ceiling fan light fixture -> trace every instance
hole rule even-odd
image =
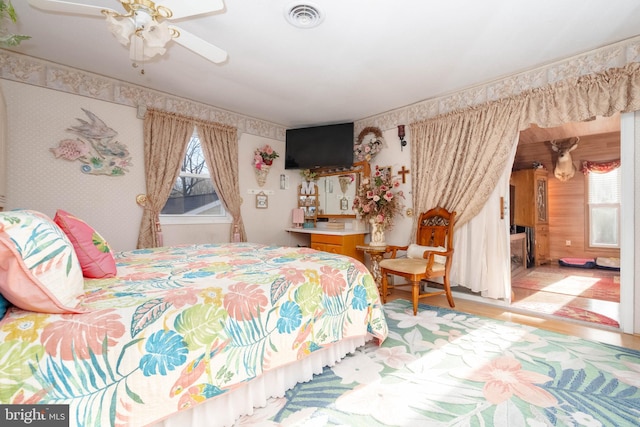
[[[107,23],[107,28],[121,44],[125,46],[129,45],[130,41],[131,34],[135,31],[135,24],[132,19],[128,18],[121,19],[117,19],[115,15],[109,14],[105,14]]]
[[[153,57],[165,54],[167,42],[172,41],[214,63],[221,63],[227,60],[227,52],[203,39],[179,27],[172,25],[171,19],[182,19],[193,16],[216,12],[224,10],[224,0],[121,0],[117,0],[124,10],[123,12],[107,7],[88,5],[84,3],[76,3],[72,0],[28,0],[31,6],[45,11],[94,16],[105,16],[108,29],[121,44],[129,47],[130,55],[134,67],[138,67],[138,62],[143,62]],[[156,1],[171,5],[171,9],[161,4],[156,4]]]
[[[302,4],[295,4],[286,8],[285,11],[285,17],[290,24],[296,27],[306,29],[317,27],[324,20],[324,15],[316,5],[308,3],[304,3]]]
[[[166,52],[165,45],[172,39],[173,33],[166,21],[158,22],[149,11],[142,8],[138,8],[127,15],[118,15],[110,13],[104,13],[109,29],[117,40],[125,46],[130,46],[130,59],[133,61],[142,61],[150,59],[157,55],[162,55]]]

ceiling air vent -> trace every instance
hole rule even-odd
[[[323,16],[317,7],[314,5],[306,3],[308,4],[298,4],[288,7],[285,11],[285,16],[289,23],[299,28],[313,28],[319,25],[323,21]]]

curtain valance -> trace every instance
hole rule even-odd
[[[517,133],[533,124],[543,127],[553,127],[569,122],[583,121],[598,116],[610,116],[616,113],[640,110],[640,63],[631,63],[622,68],[612,68],[599,73],[559,82],[527,91],[517,95],[411,124],[412,140],[412,167],[415,172],[412,182],[414,211],[421,212],[437,205],[458,213],[457,228],[470,220],[479,212],[489,196],[506,164],[511,147],[517,140]]]

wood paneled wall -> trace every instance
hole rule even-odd
[[[619,257],[620,250],[616,249],[589,249],[588,244],[586,197],[587,178],[579,171],[583,160],[596,161],[608,161],[620,158],[620,132],[611,132],[595,135],[581,136],[578,148],[571,153],[574,163],[578,169],[574,177],[564,183],[555,178],[553,172],[556,156],[548,141],[520,143],[516,153],[513,170],[526,169],[531,168],[534,162],[542,163],[549,172],[548,189],[550,256],[554,264],[559,258],[568,257],[584,258],[609,257]],[[567,241],[571,242],[570,246],[566,245]]]

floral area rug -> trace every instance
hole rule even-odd
[[[409,301],[397,300],[384,305],[390,333],[381,347],[371,342],[307,383],[297,385],[281,398],[270,399],[267,406],[237,420],[236,426],[546,426],[637,426],[640,419],[640,352],[563,335],[528,326],[480,317],[450,310],[421,305],[417,316],[413,316]]]
[[[510,308],[525,310],[534,314],[543,314],[562,317],[582,322],[588,322],[616,328],[620,327],[619,322],[605,315],[582,308],[570,305],[563,305],[550,302],[530,301],[524,298],[523,300],[512,302]]]
[[[588,269],[536,268],[536,269],[512,281],[512,287],[563,294],[607,301],[620,302],[620,279],[619,272],[603,271],[596,271]]]

